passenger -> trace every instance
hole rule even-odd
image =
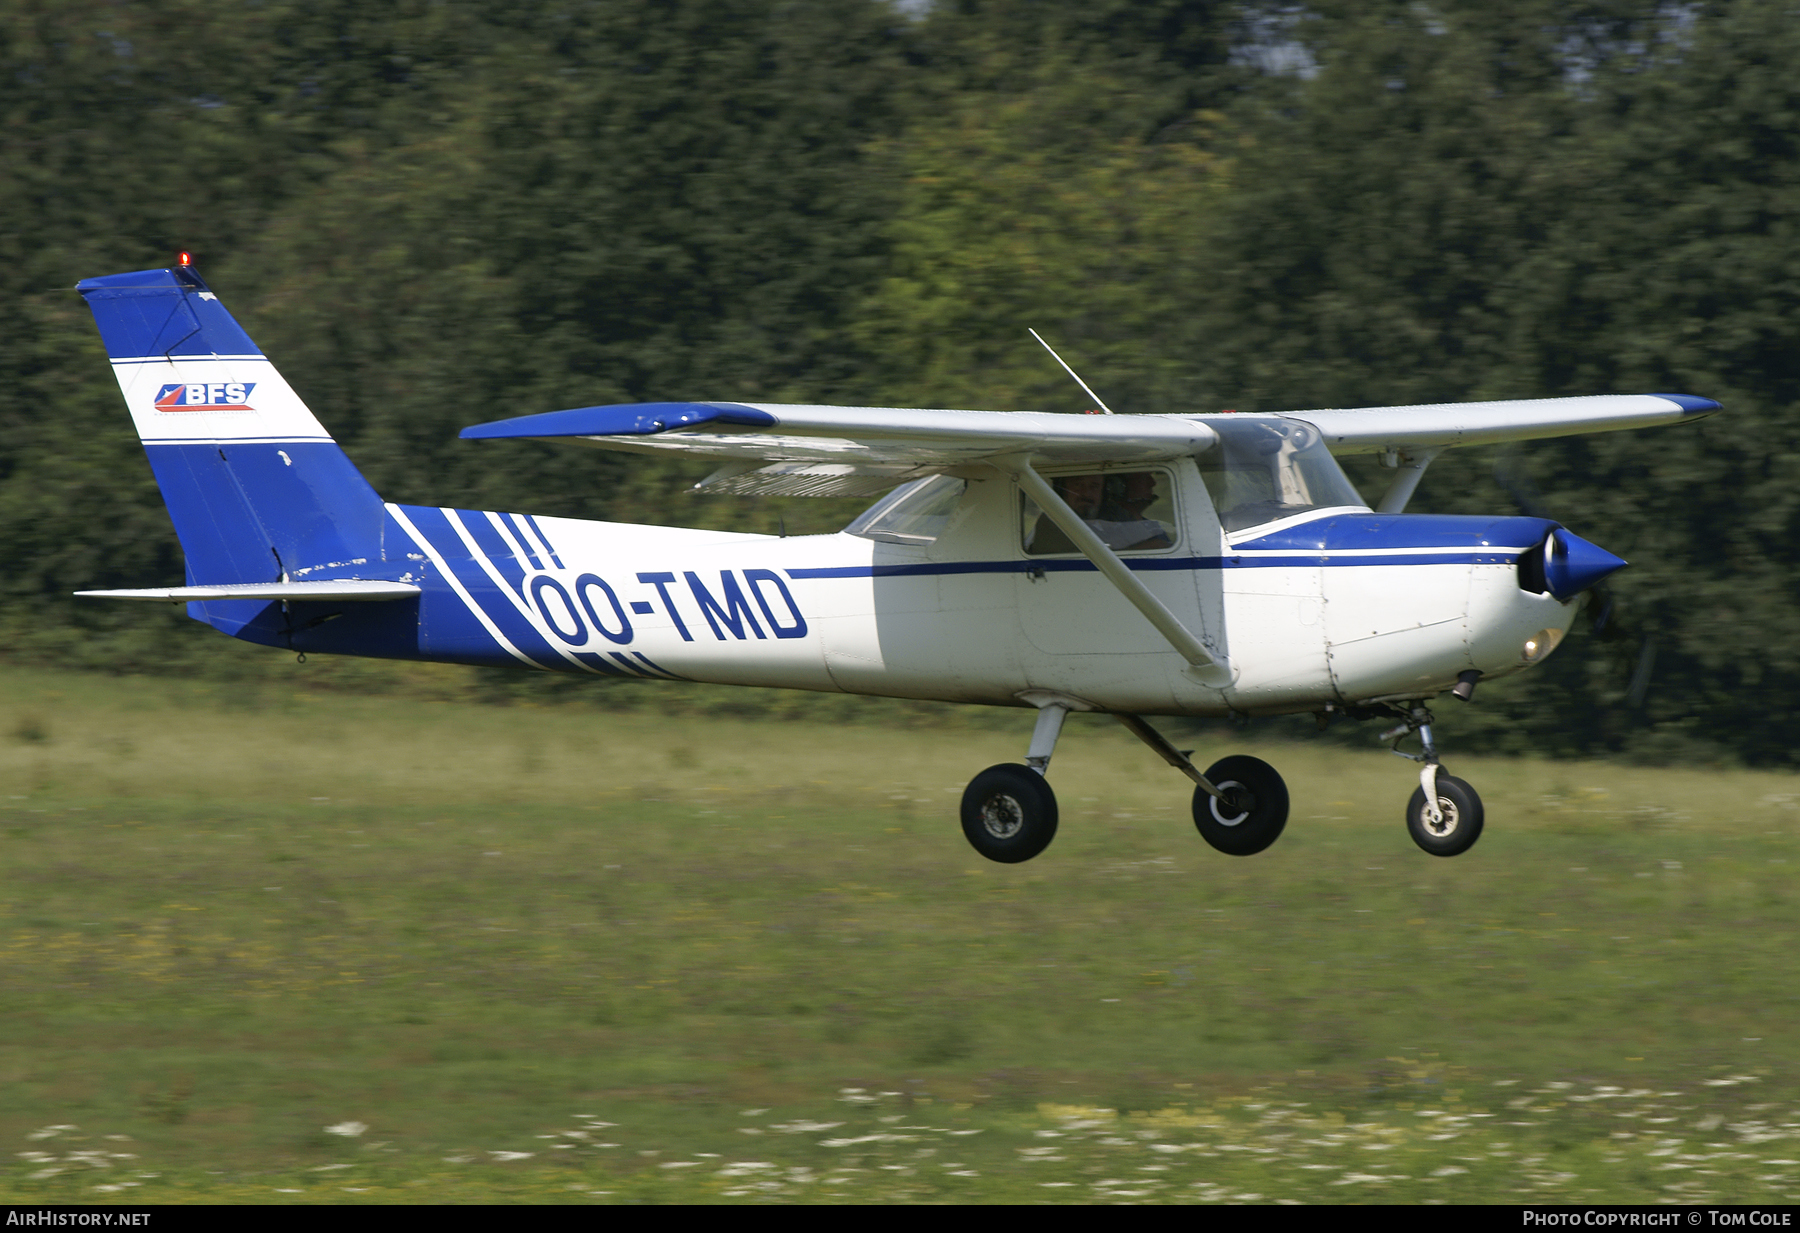
[[[1074,512],[1084,520],[1091,522],[1100,516],[1100,511],[1105,495],[1106,480],[1104,476],[1096,474],[1062,477],[1053,481],[1053,487]]]
[[[1104,494],[1105,479],[1100,474],[1052,477],[1051,487],[1085,523],[1096,517]],[[1080,551],[1062,529],[1056,525],[1047,514],[1040,513],[1026,539],[1025,547],[1027,552],[1034,555],[1072,553]]]

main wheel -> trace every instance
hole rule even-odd
[[[1484,823],[1484,808],[1478,795],[1467,782],[1440,772],[1435,779],[1441,821],[1434,823],[1427,817],[1425,792],[1422,786],[1416,789],[1407,808],[1406,819],[1409,832],[1415,843],[1426,852],[1439,857],[1455,856],[1468,850],[1479,839]]]
[[[971,781],[962,798],[961,821],[966,838],[982,856],[999,863],[1025,862],[1043,851],[1054,838],[1058,823],[1058,809],[1053,790],[1041,774],[1021,764],[999,764],[981,772]]]
[[[1223,802],[1197,787],[1193,800],[1193,814],[1197,830],[1209,845],[1226,854],[1244,856],[1264,851],[1282,834],[1288,816],[1289,799],[1285,783],[1273,767],[1259,759],[1243,755],[1224,758],[1209,767],[1204,776],[1220,790],[1226,798]]]

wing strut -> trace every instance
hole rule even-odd
[[[1184,674],[1202,685],[1222,689],[1229,685],[1233,676],[1226,660],[1208,649],[1135,575],[1031,466],[1028,458],[1019,454],[989,459],[992,464],[1007,472],[1127,600],[1132,603],[1190,665]]]
[[[1382,458],[1382,465],[1396,469],[1396,475],[1377,507],[1377,512],[1388,514],[1402,513],[1421,480],[1426,469],[1442,450],[1437,447],[1409,451],[1391,450]]]

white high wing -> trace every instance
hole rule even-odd
[[[187,585],[86,595],[188,602],[191,615],[241,638],[294,649],[1032,707],[1040,716],[1025,762],[988,768],[972,781],[961,806],[964,833],[982,854],[1007,863],[1035,857],[1055,836],[1058,809],[1046,775],[1064,717],[1072,710],[1110,712],[1195,783],[1194,821],[1212,846],[1240,856],[1266,849],[1286,825],[1288,791],[1276,771],[1255,758],[1227,757],[1202,773],[1146,723],[1146,716],[1391,714],[1395,739],[1420,735],[1420,784],[1406,813],[1414,841],[1439,856],[1465,851],[1484,821],[1474,789],[1440,770],[1427,701],[1539,663],[1571,628],[1584,594],[1624,562],[1544,519],[1404,514],[1422,471],[1440,451],[1461,445],[1680,423],[1717,411],[1717,403],[1684,395],[1640,395],[1243,415],[1074,415],[712,402],[590,407],[476,425],[463,437],[553,439],[636,453],[674,451],[719,462],[701,492],[882,496],[840,534],[794,537],[736,534],[383,503],[189,267],[83,282],[189,559]],[[1349,484],[1333,453],[1377,453],[1396,476],[1375,510]]]

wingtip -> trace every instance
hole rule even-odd
[[[766,428],[777,425],[774,415],[738,403],[642,403],[595,406],[536,414],[469,426],[458,433],[460,439],[544,438],[586,436],[651,435],[675,428],[686,428],[714,422],[737,427]]]
[[[1692,415],[1699,416],[1711,414],[1722,409],[1722,405],[1717,401],[1703,397],[1681,394],[1659,393],[1652,396],[1673,402]]]

